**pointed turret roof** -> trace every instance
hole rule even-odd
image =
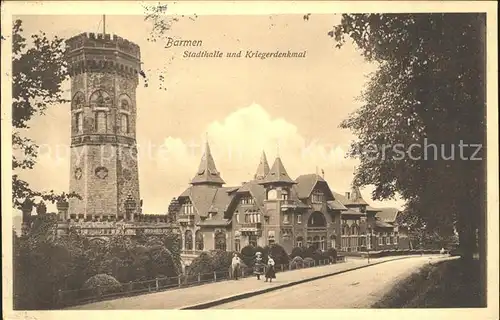
[[[261,157],[260,162],[255,175],[254,174],[254,179],[257,180],[263,180],[269,172],[270,170],[268,162],[264,151],[263,150]]]
[[[349,199],[352,204],[367,205],[367,203],[363,198],[359,189],[360,188],[354,185],[353,185],[351,189],[350,195]]]
[[[206,143],[204,155],[202,157],[200,163],[199,168],[195,176],[191,181],[191,185],[211,185],[222,186],[226,182],[221,178],[220,173],[216,170],[215,162],[212,156],[208,141]]]
[[[259,182],[260,184],[279,183],[295,184],[297,182],[295,182],[291,179],[287,173],[281,160],[280,157],[277,157],[272,167],[269,172],[263,180],[263,181]]]

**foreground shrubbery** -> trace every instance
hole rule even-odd
[[[122,290],[122,286],[118,280],[111,276],[106,274],[97,274],[88,279],[83,285],[83,289],[88,290],[93,290],[97,294],[97,290],[101,291],[98,294],[106,294],[119,292]]]
[[[20,238],[13,233],[14,309],[23,309],[27,310],[52,308],[57,304],[58,290],[78,290],[83,288],[87,281],[98,275],[109,275],[121,283],[127,283],[132,281],[147,280],[162,277],[176,276],[180,271],[180,260],[179,243],[177,237],[173,234],[160,237],[136,238],[129,238],[117,235],[108,241],[93,241],[71,230],[68,236],[58,238],[54,237],[55,225],[58,221],[53,213],[37,217],[29,234]]]
[[[217,278],[226,278],[228,277],[233,255],[233,252],[229,252],[216,250],[209,252],[203,252],[197,257],[193,260],[187,272],[188,279],[199,276],[201,281],[205,281],[214,279],[214,271],[217,275]]]

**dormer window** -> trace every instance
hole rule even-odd
[[[254,198],[250,196],[246,196],[242,198],[241,199],[241,204],[244,205],[251,205],[255,204]]]
[[[324,195],[322,191],[318,190],[314,190],[311,196],[311,202],[314,203],[323,203],[324,201]]]
[[[193,204],[189,201],[182,205],[183,210],[182,212],[187,215],[193,214],[194,213],[194,209]]]

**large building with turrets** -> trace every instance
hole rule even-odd
[[[392,208],[372,208],[362,197],[358,187],[353,187],[351,191],[344,194],[339,194],[331,190],[326,180],[318,174],[305,174],[293,179],[289,176],[280,157],[276,158],[271,168],[263,152],[253,179],[238,186],[227,187],[220,173],[217,169],[208,142],[199,167],[191,181],[190,185],[177,199],[179,204],[176,218],[182,237],[183,255],[186,260],[193,258],[202,251],[213,250],[223,250],[238,251],[246,245],[261,246],[278,243],[289,252],[295,247],[313,247],[324,250],[331,248],[346,252],[386,249],[407,248],[409,244],[406,230],[397,224],[396,220],[399,210]]]
[[[304,174],[292,180],[279,156],[270,167],[263,152],[254,177],[246,183],[228,187],[216,167],[208,142],[199,166],[187,189],[171,202],[168,213],[160,215],[143,214],[140,196],[136,140],[136,123],[138,106],[136,94],[139,78],[141,59],[139,46],[123,38],[106,34],[83,33],[67,40],[67,59],[71,83],[71,134],[70,191],[78,194],[81,198],[71,198],[69,202],[62,200],[57,203],[59,221],[58,234],[65,234],[72,226],[85,235],[98,239],[106,239],[115,234],[134,235],[154,235],[172,232],[179,233],[182,240],[183,257],[186,264],[201,252],[214,249],[236,251],[247,245],[262,246],[278,243],[289,252],[295,247],[313,247],[324,250],[331,248],[347,252],[369,250],[404,248],[408,247],[407,231],[395,223],[399,210],[390,208],[373,208],[363,199],[357,187],[342,195],[332,191],[324,177],[317,174]],[[32,204],[27,200],[22,212],[25,229],[29,227]],[[42,215],[45,211],[42,204],[38,209]]]

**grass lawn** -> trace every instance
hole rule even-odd
[[[413,274],[396,286],[378,302],[371,307],[375,308],[461,308],[484,307],[481,303],[481,290],[479,278],[479,260],[474,260],[468,263],[460,259],[457,260],[446,261],[431,265],[427,265],[418,272]]]

